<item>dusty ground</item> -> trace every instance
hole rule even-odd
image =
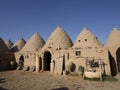
[[[17,71],[13,70],[15,71],[6,71],[0,72],[0,90],[120,90],[120,74],[119,74],[115,77],[119,79],[119,81],[115,82],[108,82],[94,81],[82,80],[82,77],[78,76],[58,76],[56,75],[52,76],[47,72],[37,73],[28,71],[28,72],[21,71]]]

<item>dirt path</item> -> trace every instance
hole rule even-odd
[[[56,75],[52,76],[48,73],[50,72],[45,72],[39,73],[31,72],[27,71],[29,72],[19,71],[3,71],[5,72],[0,72],[0,90],[95,90],[93,89],[98,90],[120,90],[120,74],[115,77],[119,79],[119,81],[115,82],[106,82],[94,81],[82,80],[82,77],[78,76],[58,76]]]

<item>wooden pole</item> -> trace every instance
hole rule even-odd
[[[102,75],[101,64],[101,59],[99,61],[99,65],[100,75],[100,79],[102,82]]]

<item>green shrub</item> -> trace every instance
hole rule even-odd
[[[103,81],[115,82],[119,80],[117,79],[116,78],[112,76],[107,76],[107,75],[103,77]]]

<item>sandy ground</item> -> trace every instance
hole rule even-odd
[[[36,73],[34,72],[26,71],[28,72],[22,71],[18,71],[12,70],[14,71],[4,71],[0,72],[0,90],[120,90],[120,74],[119,74],[115,77],[119,79],[119,81],[115,82],[107,82],[95,81],[83,80],[82,77],[78,76],[59,76],[57,75],[51,76],[49,72]]]

